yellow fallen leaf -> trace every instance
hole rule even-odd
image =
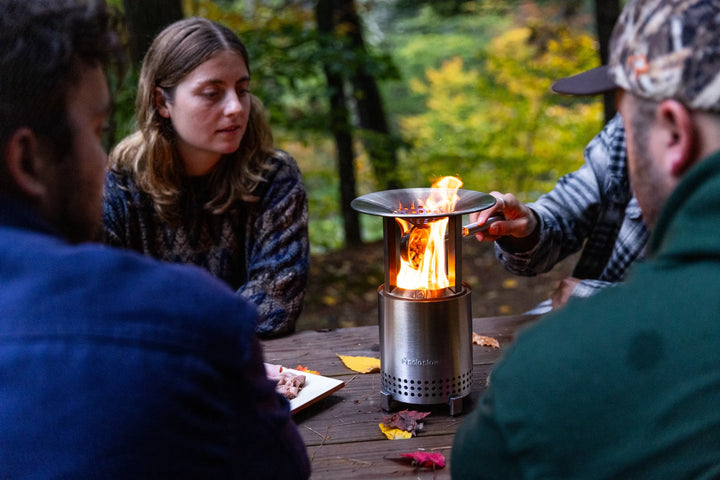
[[[370,373],[380,371],[380,360],[372,357],[356,356],[346,356],[337,354],[345,366],[359,373]]]
[[[508,278],[503,281],[502,285],[504,289],[514,289],[518,287],[518,283],[517,279],[513,278]]]
[[[501,305],[499,308],[499,313],[502,315],[510,315],[512,312],[512,307],[508,305]]]
[[[383,434],[390,440],[412,438],[412,433],[407,431],[401,430],[401,429],[389,426],[383,423],[379,423],[379,427]]]
[[[473,331],[472,338],[473,336],[472,342],[473,344],[483,346],[487,346],[495,348],[500,348],[500,345],[497,339],[491,337],[485,336],[480,335],[474,332]]]

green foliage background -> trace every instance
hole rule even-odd
[[[455,16],[440,16],[429,6],[394,11],[382,10],[379,4],[360,3],[361,14],[372,27],[366,35],[371,55],[364,57],[337,46],[321,50],[318,46],[313,11],[298,3],[283,3],[283,9],[274,8],[272,2],[254,2],[251,9],[242,2],[216,2],[208,0],[184,0],[185,15],[200,15],[224,23],[238,33],[250,52],[253,91],[266,105],[278,146],[295,156],[303,172],[310,202],[310,235],[313,254],[341,247],[343,239],[334,146],[326,128],[328,103],[321,60],[328,60],[339,69],[351,69],[359,62],[366,62],[380,81],[390,122],[403,145],[400,155],[402,181],[408,187],[426,187],[439,176],[456,175],[463,180],[465,188],[487,192],[494,190],[513,193],[528,202],[551,188],[559,177],[581,166],[585,144],[602,128],[603,114],[600,98],[580,99],[563,97],[550,92],[551,81],[599,65],[597,46],[591,29],[581,21],[572,25],[555,17],[551,5],[522,10],[522,15],[502,9],[482,9]],[[118,140],[134,129],[133,112],[137,72],[131,72],[117,98],[116,120]],[[367,158],[358,141],[356,167],[359,194],[378,190]],[[382,237],[379,219],[361,216],[366,241]]]
[[[584,144],[600,129],[603,112],[599,103],[563,103],[563,99],[551,92],[550,85],[556,79],[596,65],[597,61],[592,39],[585,34],[574,34],[566,28],[531,24],[524,26],[511,26],[489,41],[484,49],[476,51],[481,64],[469,68],[460,56],[444,60],[439,68],[427,68],[424,78],[410,78],[409,85],[412,91],[425,99],[425,109],[421,114],[400,116],[400,129],[411,144],[408,153],[417,167],[416,182],[446,174],[456,174],[464,180],[466,188],[484,191],[497,190],[515,192],[527,201],[551,188],[559,176],[578,167],[581,161]],[[532,42],[542,32],[548,40],[538,45]]]

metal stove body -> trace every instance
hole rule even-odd
[[[496,203],[494,197],[479,192],[457,190],[458,199],[452,212],[429,212],[417,206],[417,199],[426,197],[431,189],[415,188],[372,193],[355,199],[351,205],[358,211],[383,217],[385,272],[384,284],[378,288],[378,311],[380,338],[381,384],[382,408],[391,411],[393,402],[424,405],[448,403],[451,415],[461,414],[463,401],[471,392],[473,367],[472,343],[471,287],[462,281],[461,267],[462,249],[461,218],[463,214],[488,208]],[[398,286],[398,274],[408,245],[396,218],[401,218],[416,227],[444,218],[448,218],[444,252],[449,286],[438,290],[409,290]],[[398,206],[412,204],[414,208],[404,209]]]

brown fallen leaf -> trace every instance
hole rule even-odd
[[[396,428],[406,432],[410,432],[414,437],[421,430],[425,424],[419,421],[428,416],[432,412],[423,412],[406,410],[402,410],[384,418],[382,423],[386,426]]]
[[[476,345],[492,347],[493,348],[500,348],[500,345],[497,339],[487,336],[480,335],[474,332],[473,331],[472,338],[472,343]]]

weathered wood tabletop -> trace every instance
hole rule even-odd
[[[338,329],[327,331],[303,331],[288,337],[264,341],[265,361],[293,368],[300,364],[325,376],[344,380],[345,386],[322,400],[296,413],[294,418],[307,447],[312,464],[312,479],[381,479],[390,478],[449,479],[451,446],[457,428],[472,409],[485,387],[487,377],[494,363],[514,337],[515,331],[539,317],[527,315],[473,318],[473,332],[495,338],[499,341],[501,349],[473,345],[473,385],[471,395],[465,399],[462,414],[450,417],[448,404],[430,406],[399,404],[399,408],[433,413],[424,419],[424,427],[414,438],[388,441],[378,427],[389,413],[381,410],[380,373],[361,374],[348,369],[336,355],[368,356],[379,358],[379,330],[377,326]],[[441,452],[446,458],[446,467],[437,470],[417,469],[405,461],[400,461],[400,454],[414,451]]]

